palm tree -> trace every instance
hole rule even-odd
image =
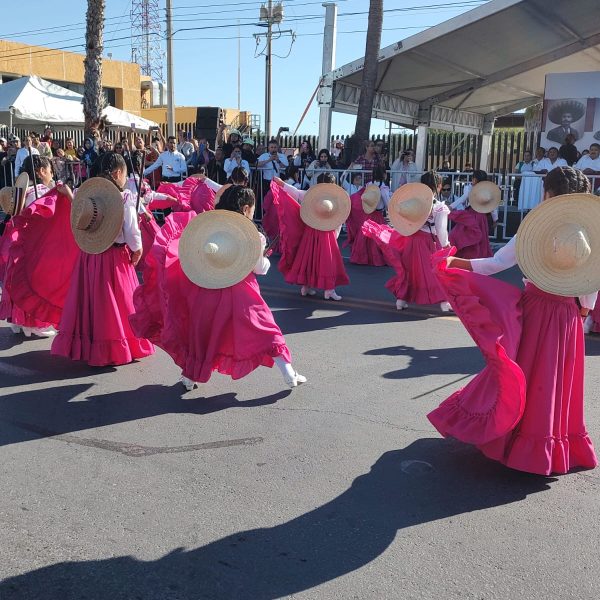
[[[84,60],[84,85],[83,106],[85,121],[84,127],[86,136],[92,135],[94,131],[99,131],[103,128],[102,113],[104,106],[104,97],[102,89],[102,61],[105,0],[88,0],[88,6],[86,16],[86,56]]]
[[[351,136],[351,149],[350,156],[352,160],[362,153],[364,143],[369,137],[372,112],[376,86],[378,66],[378,58],[381,41],[383,18],[383,0],[370,0],[365,54],[361,89],[354,136]]]

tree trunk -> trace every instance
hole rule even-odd
[[[367,35],[360,97],[354,134],[351,138],[350,159],[353,160],[364,151],[364,143],[369,137],[373,105],[377,80],[378,58],[380,48],[383,19],[383,0],[370,0]]]
[[[104,106],[104,96],[102,90],[102,60],[105,0],[88,0],[88,6],[86,16],[86,57],[84,61],[84,86],[83,107],[85,123],[84,127],[86,136],[91,136],[103,128],[102,113]]]

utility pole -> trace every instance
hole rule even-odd
[[[264,22],[267,29],[266,34],[253,34],[258,44],[261,36],[266,36],[266,51],[265,55],[266,59],[265,86],[265,134],[267,141],[271,138],[271,102],[272,80],[272,28],[273,24],[279,24],[283,19],[283,6],[281,2],[274,4],[272,0],[268,0],[267,5],[261,5],[259,16],[259,21]],[[292,31],[278,31],[277,34],[289,33],[294,35]]]
[[[173,63],[173,43],[172,20],[172,0],[166,0],[166,19],[167,51],[167,136],[175,136],[175,113],[174,90]]]
[[[326,2],[322,5],[326,10],[323,43],[322,72],[322,77],[319,86],[319,103],[320,107],[319,126],[319,148],[329,148],[331,134],[332,102],[333,84],[331,76],[331,72],[335,67],[336,41],[337,17],[337,4],[334,2]]]

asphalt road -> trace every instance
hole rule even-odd
[[[264,294],[286,336],[297,369],[308,377],[308,383],[293,391],[286,388],[277,370],[260,369],[238,383],[219,375],[189,394],[177,382],[179,371],[164,353],[118,368],[95,369],[50,356],[48,340],[28,340],[0,327],[0,577],[0,600],[105,600],[431,599],[460,600],[597,599],[600,595],[600,471],[587,471],[547,478],[511,471],[482,457],[472,447],[441,439],[424,415],[481,368],[482,359],[459,321],[432,308],[397,312],[384,285],[388,269],[349,267],[353,283],[339,303],[301,297],[273,270],[262,282]],[[600,441],[600,337],[587,339],[587,421],[592,438]]]

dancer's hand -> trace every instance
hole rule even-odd
[[[61,195],[62,195],[66,197],[71,201],[73,201],[73,193],[70,187],[63,183],[59,183],[56,187],[57,192]]]
[[[134,267],[137,265],[141,258],[142,254],[142,249],[141,249],[137,251],[136,251],[131,254],[131,262]]]

